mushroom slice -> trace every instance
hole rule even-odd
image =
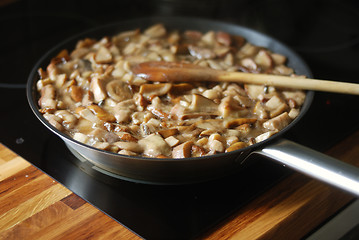
[[[177,128],[169,128],[171,129],[166,129],[158,131],[158,132],[162,137],[166,139],[167,138],[174,135],[178,134],[179,132]]]
[[[162,83],[160,84],[145,84],[141,85],[139,92],[141,94],[146,98],[149,99],[153,98],[155,96],[161,96],[167,94],[170,90],[172,86],[172,84],[168,83]]]
[[[93,112],[99,119],[104,121],[107,122],[112,122],[116,121],[116,118],[111,114],[106,111],[102,108],[97,105],[94,104],[87,107],[87,108]]]
[[[102,80],[98,77],[94,77],[91,79],[90,88],[93,93],[94,99],[95,104],[96,103],[98,103],[104,100],[107,96],[104,86],[103,80]]]
[[[245,84],[244,86],[245,90],[250,98],[254,100],[259,99],[259,96],[265,93],[265,86],[261,85]]]
[[[110,63],[112,60],[112,55],[110,51],[105,47],[101,46],[103,47],[100,47],[95,56],[95,59],[96,63],[104,64],[106,63]]]
[[[282,92],[285,98],[288,99],[293,99],[297,105],[298,106],[299,106],[303,105],[306,97],[306,95],[304,91],[297,90],[299,91],[284,91]]]
[[[178,139],[173,136],[168,136],[170,137],[165,138],[165,140],[170,147],[173,147],[177,145],[180,141]]]
[[[170,93],[178,95],[178,94],[182,94],[184,92],[192,90],[194,87],[194,86],[188,83],[182,83],[178,84],[174,84],[170,90]]]
[[[235,118],[239,118],[239,117],[247,114],[248,110],[249,109],[243,108],[243,107],[239,105],[238,101],[234,100],[232,96],[227,96],[222,99],[220,105],[219,103],[218,109],[221,114],[224,118],[229,117]]]
[[[254,107],[253,109],[253,113],[257,115],[258,117],[262,119],[266,119],[268,118],[268,114],[264,107],[262,105],[260,101],[257,101],[257,102]]]
[[[256,71],[258,70],[258,66],[255,61],[251,58],[244,58],[240,60],[240,65],[247,69],[247,71],[252,71],[250,72]]]
[[[118,141],[119,138],[115,133],[109,132],[103,129],[99,128],[93,128],[95,129],[88,134],[88,135],[97,141],[104,142],[114,143],[114,142]]]
[[[224,147],[223,143],[221,141],[217,140],[209,140],[208,142],[208,146],[210,150],[210,152],[223,152],[225,150]]]
[[[267,139],[278,132],[279,131],[269,131],[267,132],[266,132],[257,136],[255,139],[256,143],[263,141]]]
[[[272,118],[276,116],[277,116],[285,111],[288,107],[288,106],[281,98],[276,95],[274,95],[267,101],[265,105],[270,111],[270,117]]]
[[[116,133],[119,138],[123,141],[130,142],[136,142],[139,140],[136,138],[131,134],[127,132],[118,132]]]
[[[287,60],[286,56],[276,53],[271,53],[270,55],[272,59],[276,65],[280,65],[285,64]]]
[[[285,112],[280,115],[269,120],[263,123],[263,127],[270,130],[280,131],[281,130],[289,124],[292,120],[288,114],[289,113]]]
[[[272,68],[273,68],[274,64],[273,60],[268,52],[269,51],[264,50],[260,50],[257,54],[254,59],[256,63],[265,69]]]
[[[92,146],[94,147],[102,150],[106,150],[110,148],[110,144],[107,142],[95,142]]]
[[[54,86],[49,84],[47,85],[45,85],[41,90],[41,97],[38,102],[41,108],[45,109],[47,108],[52,109],[56,109],[57,101],[55,100],[55,96],[56,92]]]
[[[73,85],[69,87],[70,95],[72,99],[76,102],[81,102],[83,98],[83,91],[81,87],[74,85]]]
[[[225,46],[230,46],[231,44],[231,38],[230,34],[226,33],[227,32],[217,31],[215,37],[217,42]]]
[[[277,65],[273,70],[273,74],[280,75],[288,75],[288,76],[294,73],[294,70],[293,69],[288,67],[284,65]]]
[[[55,115],[59,117],[63,120],[62,125],[68,129],[70,129],[74,128],[78,120],[73,114],[66,110],[59,110],[55,112]]]
[[[92,111],[87,108],[80,108],[82,109],[78,111],[79,115],[83,118],[91,122],[92,123],[97,123],[97,124],[101,122],[99,118],[97,118],[97,117]]]
[[[213,113],[217,111],[218,109],[218,105],[213,101],[199,94],[193,94],[192,97],[192,101],[190,106],[189,107],[190,110],[194,112],[198,112]]]
[[[224,127],[222,123],[222,120],[218,119],[206,119],[208,120],[203,120],[197,121],[194,125],[195,127],[208,130],[212,130],[216,132],[220,132],[224,130]]]
[[[258,120],[254,118],[240,118],[236,119],[230,120],[225,123],[225,127],[228,128],[234,128],[239,126],[243,124],[252,124],[256,122]]]
[[[63,131],[64,129],[63,124],[62,126],[62,121],[63,121],[60,117],[53,114],[46,113],[43,115],[46,120],[53,126],[60,131]]]
[[[121,80],[112,80],[114,81],[110,81],[106,86],[106,89],[108,96],[112,98],[114,100],[119,102],[124,100],[132,98],[133,95],[131,90],[127,84]]]
[[[173,148],[172,153],[172,158],[186,158],[191,157],[191,153],[193,142],[191,141],[187,141]]]
[[[137,153],[141,153],[143,150],[142,146],[139,144],[135,142],[129,142],[117,141],[119,142],[115,142],[112,144],[118,147],[122,150],[125,150]]]
[[[193,45],[189,45],[188,48],[189,52],[192,56],[197,58],[200,59],[214,59],[216,56],[215,52],[212,50],[208,48],[195,46]]]
[[[88,144],[89,139],[90,138],[86,135],[82,133],[78,132],[74,134],[73,139],[86,144],[87,142]]]
[[[186,114],[183,114],[179,119],[183,120],[199,118],[204,119],[212,119],[217,117],[220,115],[213,113],[190,113]]]
[[[233,144],[225,150],[225,152],[229,152],[244,148],[245,147],[248,145],[244,142],[237,142]]]
[[[171,152],[171,148],[170,147],[162,137],[158,134],[152,134],[138,141],[139,145],[144,149],[144,154],[151,157],[155,157],[159,155],[162,155],[169,156]]]

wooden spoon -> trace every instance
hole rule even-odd
[[[146,62],[138,64],[132,67],[132,70],[134,74],[149,81],[168,82],[181,82],[202,81],[225,82],[235,82],[264,85],[297,89],[321,91],[341,93],[359,95],[359,84],[313,79],[299,77],[277,76],[279,75],[260,74],[237,72],[231,72],[218,70],[207,68],[192,64],[158,61],[154,61],[152,62]]]

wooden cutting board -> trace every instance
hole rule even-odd
[[[0,239],[117,239],[141,239],[137,235],[93,206],[4,146],[0,144]],[[200,239],[300,239],[309,233],[344,206],[355,198],[349,194],[299,174],[295,173],[266,192],[220,224],[203,235]],[[328,151],[327,154],[359,167],[359,130]]]

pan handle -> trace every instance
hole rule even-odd
[[[281,139],[271,144],[260,150],[256,150],[254,153],[260,154],[279,162],[285,166],[335,186],[359,196],[359,168],[336,159],[309,148],[286,139]]]

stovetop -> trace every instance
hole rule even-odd
[[[83,2],[66,0],[60,2],[34,1],[17,1],[0,7],[0,30],[2,34],[0,50],[0,66],[4,67],[0,81],[0,103],[1,110],[0,141],[21,156],[89,202],[142,237],[149,239],[162,239],[169,236],[180,239],[196,238],[293,172],[262,157],[253,157],[250,164],[239,173],[212,181],[188,185],[166,186],[140,184],[112,178],[93,170],[89,165],[78,160],[71,154],[62,141],[48,131],[33,115],[27,103],[25,89],[26,80],[35,62],[49,49],[71,35],[99,25],[130,18],[158,15],[179,15],[203,17],[221,20],[247,26],[275,37],[290,46],[301,55],[308,64],[316,78],[358,82],[357,67],[357,57],[359,53],[359,30],[357,26],[359,18],[359,9],[357,1],[300,1],[296,2],[280,1],[206,1],[194,0],[177,1],[173,0],[131,1],[108,1],[86,1],[86,7]],[[359,127],[359,107],[357,96],[327,93],[316,93],[312,106],[304,118],[285,137],[320,151],[324,151]]]

